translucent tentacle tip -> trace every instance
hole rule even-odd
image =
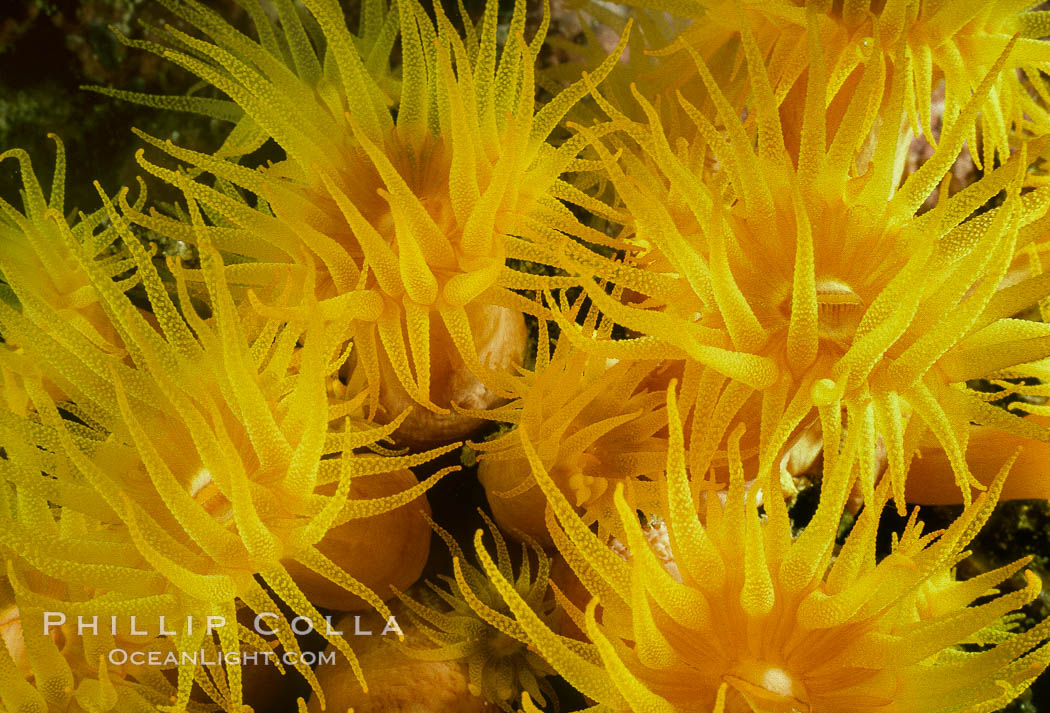
[[[815,406],[825,406],[829,405],[839,398],[837,383],[830,379],[824,378],[815,382],[812,387],[812,400]]]

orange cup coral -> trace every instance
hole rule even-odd
[[[103,350],[115,353],[122,351],[122,345],[86,273],[81,269],[78,252],[82,252],[112,278],[131,268],[125,256],[110,248],[119,235],[111,228],[100,229],[108,216],[102,207],[90,216],[82,216],[70,226],[63,215],[66,165],[64,146],[58,137],[51,134],[57,149],[55,169],[50,194],[46,199],[26,152],[16,149],[0,153],[0,161],[13,157],[20,163],[23,191],[23,212],[0,198],[0,274],[4,300],[16,304],[24,312],[52,311],[84,338]],[[124,283],[129,288],[134,280]]]
[[[835,127],[843,118],[845,108],[861,81],[864,66],[876,62],[885,66],[886,80],[903,88],[908,130],[935,145],[957,124],[967,136],[977,165],[990,167],[1008,158],[1014,145],[1027,134],[1043,134],[1050,126],[1050,89],[1039,70],[1050,58],[1050,48],[1042,39],[1048,32],[1048,19],[1027,0],[999,3],[973,3],[936,0],[772,0],[688,0],[674,5],[672,12],[694,20],[672,44],[661,51],[662,66],[654,73],[656,85],[688,92],[700,82],[686,55],[689,51],[698,53],[711,68],[722,90],[742,109],[753,88],[739,68],[746,50],[739,33],[753,32],[786,126],[787,143],[793,154],[798,150],[801,110],[807,82],[807,32],[814,32],[827,59],[826,112]],[[992,81],[989,92],[979,99],[979,113],[968,116],[964,111],[973,90],[1011,41],[1016,41],[1016,49]],[[881,116],[889,133],[898,131],[897,107],[885,96],[871,105],[872,114]],[[944,107],[935,108],[934,91],[943,81]],[[943,123],[942,136],[934,137],[932,117],[939,113]],[[625,2],[669,10],[665,3]]]
[[[435,524],[435,529],[445,542],[453,556],[454,578],[444,577],[448,590],[428,581],[432,593],[422,592],[415,598],[403,594],[401,599],[413,615],[418,631],[427,641],[427,645],[407,644],[402,650],[404,655],[422,662],[439,661],[455,662],[466,669],[471,693],[497,708],[512,713],[523,692],[542,703],[557,699],[548,677],[555,673],[540,656],[523,643],[523,632],[509,617],[506,605],[485,574],[467,561],[460,545],[445,531]],[[548,587],[551,559],[534,543],[523,544],[517,574],[505,541],[493,522],[481,512],[496,545],[498,568],[537,616],[546,621],[554,621],[555,603]],[[535,575],[530,558],[530,548],[536,559]],[[441,601],[433,601],[435,594]]]
[[[25,465],[43,476],[59,472],[47,498],[65,511],[88,513],[114,531],[133,575],[102,569],[107,586],[94,593],[85,607],[106,615],[118,598],[140,601],[142,607],[176,621],[217,616],[231,623],[216,630],[222,650],[236,653],[243,630],[234,625],[238,601],[260,614],[280,611],[274,595],[321,633],[327,630],[314,604],[284,566],[295,562],[388,613],[380,597],[346,571],[358,567],[369,577],[374,566],[324,555],[324,536],[349,522],[389,512],[416,499],[449,469],[380,497],[349,498],[352,480],[383,477],[434,458],[441,450],[409,456],[359,455],[354,450],[383,440],[398,424],[362,427],[348,421],[342,433],[330,433],[325,380],[341,339],[320,325],[242,319],[226,280],[225,266],[205,234],[200,235],[201,277],[206,284],[212,316],[202,320],[188,296],[185,271],[173,264],[179,302],[171,300],[145,250],[104,196],[108,212],[150,298],[157,327],[134,309],[121,288],[97,264],[78,256],[135,362],[134,368],[84,342],[60,340],[68,326],[53,315],[29,315],[0,304],[0,332],[24,345],[28,354],[47,352],[39,367],[48,378],[60,376],[69,401],[55,402],[35,379],[24,380],[33,407],[29,418],[5,413],[8,431],[26,441],[21,450],[38,454]],[[6,513],[8,545],[20,560],[37,551],[26,522]],[[84,561],[27,560],[57,579],[84,580]],[[177,701],[187,705],[197,663],[180,660]],[[207,634],[199,626],[174,638],[178,651],[197,652]],[[300,651],[284,616],[274,623],[285,651]],[[229,701],[241,701],[240,665],[229,665]],[[89,561],[98,548],[87,541],[73,551]],[[353,662],[353,655],[345,639],[330,639]],[[188,208],[197,228],[203,219],[191,198]],[[297,667],[314,684],[313,672],[301,661]],[[33,493],[34,478],[15,482]],[[419,564],[409,563],[409,579],[419,575]]]
[[[999,499],[1050,495],[1045,463],[1050,452],[1050,181],[1041,173],[1050,154],[1050,15],[1021,0],[630,0],[632,13],[603,0],[566,0],[587,24],[570,40],[563,5],[530,11],[525,0],[459,2],[459,18],[417,0],[236,0],[228,18],[205,0],[157,0],[178,19],[123,43],[153,53],[201,80],[180,97],[98,90],[159,109],[200,113],[229,131],[212,153],[144,134],[137,164],[178,194],[174,204],[99,192],[103,208],[88,216],[64,217],[65,155],[61,142],[49,196],[21,150],[0,153],[4,169],[20,168],[21,208],[0,200],[0,707],[1,713],[269,712],[312,687],[309,711],[486,713],[571,705],[565,681],[602,713],[987,713],[1020,695],[1050,663],[1050,619],[1029,627],[1019,611],[1042,594],[1026,557],[963,581],[955,569]],[[430,493],[465,436],[488,420],[511,426],[475,448],[479,476]],[[886,505],[961,500],[965,508],[944,531],[925,532],[916,508],[886,545]],[[452,518],[484,489],[495,516],[474,539],[478,566],[466,559]],[[822,464],[815,516],[787,502]],[[432,527],[446,543],[452,563],[431,558]],[[321,608],[356,611],[343,633]],[[983,173],[963,176],[967,148]],[[345,5],[360,11],[350,30]]]
[[[659,366],[659,362],[642,361],[608,364],[605,358],[570,349],[570,340],[561,338],[552,357],[542,335],[536,374],[527,375],[523,396],[490,416],[517,426],[494,440],[473,444],[479,453],[478,475],[497,523],[515,537],[525,536],[547,545],[551,544],[544,517],[546,498],[535,482],[518,430],[526,430],[548,472],[564,494],[581,510],[586,524],[597,524],[600,537],[619,530],[612,498],[615,483],[632,480],[639,510],[655,513],[659,508],[662,475],[666,458],[666,421],[662,392],[648,389],[645,383]]]
[[[1027,558],[967,581],[955,581],[951,570],[994,507],[1008,467],[947,531],[924,534],[914,514],[888,556],[876,562],[875,536],[887,489],[882,487],[860,517],[837,556],[832,553],[849,484],[855,479],[854,456],[864,442],[857,430],[847,436],[841,454],[826,461],[823,495],[814,520],[795,538],[781,496],[771,495],[763,519],[755,502],[757,488],[745,489],[743,466],[731,440],[732,481],[727,501],[705,497],[706,525],[699,522],[686,473],[681,427],[672,388],[666,400],[672,426],[667,469],[668,527],[678,578],[668,570],[648,545],[622,486],[617,487],[617,504],[633,557],[625,562],[583,526],[526,442],[532,464],[563,529],[564,554],[596,596],[584,612],[574,612],[591,641],[587,646],[555,634],[527,606],[477,540],[483,568],[506,599],[526,637],[572,684],[607,710],[676,713],[803,711],[818,713],[894,710],[919,712],[993,710],[1012,699],[1042,672],[1050,659],[1050,620],[1022,633],[1014,631],[1008,614],[1040,594],[1040,581],[1029,572],[1023,589],[969,606],[1026,565]],[[765,477],[761,487],[776,490],[775,480]]]
[[[584,349],[625,358],[688,358],[704,367],[701,384],[726,376],[730,381],[719,397],[722,430],[753,394],[761,394],[760,421],[747,430],[760,435],[760,473],[771,465],[797,430],[820,409],[826,446],[829,424],[845,413],[851,428],[869,436],[859,456],[861,489],[870,498],[876,479],[874,456],[880,439],[886,450],[895,500],[902,509],[907,464],[924,433],[933,433],[949,457],[962,498],[969,501],[971,478],[964,459],[969,422],[977,422],[1030,439],[1047,440],[1044,427],[988,404],[988,396],[965,386],[969,380],[1035,376],[1050,344],[1046,324],[1011,319],[1022,308],[1042,300],[1050,286],[1041,273],[999,290],[1014,258],[1042,237],[1050,195],[1043,188],[1021,191],[1028,164],[1026,149],[960,193],[942,197],[935,209],[916,216],[917,209],[946,174],[968,135],[968,123],[977,113],[1014,47],[1010,45],[999,57],[931,158],[898,187],[898,163],[905,145],[895,131],[880,133],[873,149],[868,144],[877,111],[888,91],[889,126],[904,122],[906,89],[896,75],[887,88],[885,59],[874,53],[836,131],[830,132],[824,105],[829,70],[816,30],[809,31],[809,70],[801,148],[797,164],[787,150],[769,74],[754,33],[745,26],[741,39],[754,91],[754,106],[746,120],[758,130],[756,144],[699,56],[694,54],[700,76],[718,107],[722,131],[686,102],[697,129],[695,142],[669,145],[654,109],[637,94],[651,121],[647,127],[632,123],[604,104],[626,136],[608,140],[625,150],[619,162],[595,135],[595,144],[632,219],[633,256],[624,264],[580,266],[580,271],[646,295],[646,301],[627,305],[607,295],[595,279],[585,283],[588,294],[608,317],[644,336],[636,339],[595,343],[559,316],[564,328]],[[1007,196],[1001,206],[970,216],[1001,191]],[[712,175],[704,157],[715,157],[722,170]],[[698,407],[711,401],[709,390],[701,390]],[[696,472],[706,472],[708,463],[693,461]],[[1034,154],[1046,147],[1042,140],[1030,148]]]
[[[602,240],[597,232],[582,225],[562,201],[590,202],[562,177],[583,144],[572,140],[555,149],[546,140],[568,110],[588,91],[581,79],[535,112],[534,63],[545,36],[546,23],[528,44],[524,42],[525,2],[516,2],[507,43],[497,52],[497,1],[489,0],[479,27],[466,18],[467,38],[461,38],[438,4],[434,21],[415,0],[398,3],[386,25],[400,28],[403,67],[395,121],[373,65],[375,57],[362,57],[335,0],[308,0],[310,28],[324,36],[325,48],[315,48],[295,11],[281,14],[283,40],[291,50],[292,63],[274,46],[272,26],[258,27],[263,45],[246,40],[215,14],[192,3],[172,3],[177,12],[215,40],[213,45],[168,28],[168,37],[180,50],[144,45],[193,72],[228,95],[248,123],[284,150],[286,159],[257,171],[145,137],[169,154],[218,179],[216,189],[140,158],[143,168],[181,188],[221,218],[223,225],[208,228],[216,245],[255,261],[243,276],[253,285],[292,271],[303,275],[303,291],[319,301],[320,313],[352,338],[376,400],[382,390],[406,393],[413,403],[443,416],[451,405],[440,386],[459,377],[439,373],[456,363],[438,358],[434,341],[448,338],[465,370],[498,393],[513,383],[506,372],[522,355],[483,362],[481,355],[520,347],[523,312],[539,313],[540,308],[512,290],[557,286],[567,281],[508,268],[508,257],[555,266],[571,236]],[[137,222],[177,239],[196,240],[179,221],[128,211]],[[293,320],[310,302],[287,300],[270,308]],[[512,322],[507,329],[485,330],[492,308]],[[595,70],[592,81],[600,81],[616,62],[618,51]],[[477,422],[454,419],[457,431],[440,435],[458,437]],[[384,12],[381,3],[366,3],[365,18]],[[228,120],[231,105],[211,114]],[[246,205],[241,190],[255,196],[255,206]],[[495,346],[479,339],[488,330]],[[416,442],[436,440],[414,432]],[[395,378],[382,376],[384,364]]]

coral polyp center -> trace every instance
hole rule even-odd
[[[746,705],[733,704],[732,696],[727,704],[727,711],[732,713],[736,710],[744,712],[751,710],[762,710],[771,713],[808,713],[811,709],[805,687],[801,681],[782,667],[758,661],[748,661],[740,664],[724,676],[724,680],[746,701]]]
[[[454,275],[476,271],[495,263],[503,266],[499,224],[494,225],[487,243],[472,247],[463,245],[463,223],[455,214],[449,186],[454,150],[447,139],[426,133],[421,137],[404,137],[396,127],[389,130],[382,145],[367,150],[351,139],[340,148],[332,163],[337,168],[328,184],[312,175],[303,194],[264,189],[278,218],[286,221],[303,220],[316,231],[331,238],[361,265],[379,246],[367,244],[377,239],[390,250],[398,265],[401,281],[378,281],[374,270],[369,273],[362,288],[383,291],[386,300],[400,300],[403,285],[417,302],[429,305],[437,304],[443,288]],[[296,172],[296,165],[289,161],[274,165],[266,172],[276,180]],[[339,294],[327,275],[317,291],[322,299]],[[347,221],[344,210],[358,213],[363,223]],[[401,183],[405,191],[395,194],[387,187],[392,183]],[[485,189],[489,176],[478,176],[481,191]],[[493,271],[487,285],[495,284],[496,275]],[[384,163],[384,173],[377,168],[376,161]]]

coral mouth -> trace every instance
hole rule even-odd
[[[817,278],[816,285],[818,332],[821,339],[838,343],[851,340],[866,309],[864,301],[846,282],[833,278]]]
[[[781,667],[757,662],[747,662],[736,666],[733,672],[725,675],[724,680],[745,699],[751,710],[763,713],[808,713],[812,710],[808,700],[808,695],[802,682]]]

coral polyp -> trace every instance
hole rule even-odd
[[[108,249],[117,237],[115,231],[101,227],[107,216],[101,208],[89,216],[81,215],[69,225],[64,214],[66,161],[64,145],[56,135],[50,135],[56,145],[56,163],[50,192],[46,198],[27,153],[16,148],[0,154],[0,161],[13,160],[18,161],[22,179],[23,210],[18,209],[0,198],[0,239],[4,248],[0,255],[0,276],[3,280],[4,300],[19,304],[21,310],[51,309],[73,328],[100,348],[112,352],[121,352],[122,345],[87,275],[80,267],[76,252],[83,251],[105,271],[114,277],[128,270],[126,256]]]
[[[964,460],[969,422],[975,421],[1028,438],[1047,439],[1039,425],[989,405],[984,395],[964,387],[971,380],[1034,376],[1048,340],[1042,323],[1014,320],[1013,315],[1043,299],[1044,278],[1034,270],[1019,284],[999,290],[1010,266],[1043,237],[1048,195],[1040,188],[1021,192],[1028,164],[1025,150],[955,196],[942,189],[936,209],[917,215],[917,210],[943,179],[967,137],[965,116],[944,135],[932,157],[898,186],[902,142],[894,132],[880,134],[872,149],[868,139],[885,92],[894,111],[886,121],[903,122],[905,89],[895,77],[887,89],[885,68],[877,56],[869,63],[837,129],[830,127],[823,104],[827,79],[817,32],[809,34],[810,67],[798,161],[789,155],[769,76],[753,34],[745,31],[742,41],[757,99],[748,120],[758,127],[754,143],[700,57],[694,54],[701,77],[718,106],[721,131],[686,101],[697,131],[693,144],[667,142],[655,111],[638,95],[651,120],[646,126],[633,123],[605,104],[623,137],[596,142],[629,215],[634,250],[625,265],[583,266],[579,269],[640,293],[648,299],[623,304],[605,295],[592,278],[586,290],[608,317],[643,335],[643,339],[592,344],[604,354],[673,358],[681,354],[730,380],[722,418],[731,419],[752,391],[762,395],[761,420],[747,425],[760,433],[762,470],[771,464],[793,433],[820,408],[826,448],[829,424],[845,412],[851,427],[869,434],[860,455],[860,485],[867,496],[874,492],[876,440],[885,446],[896,501],[902,505],[907,465],[922,434],[931,431],[950,458],[962,501],[969,502],[972,482]],[[1007,47],[962,112],[974,116],[1010,53]],[[623,158],[615,163],[609,149],[623,145]],[[712,175],[706,157],[712,156],[723,169]],[[997,195],[1006,196],[999,207],[985,206]],[[1044,148],[1041,141],[1028,148],[1035,155]],[[698,460],[693,467],[703,473],[709,466]]]
[[[789,149],[797,150],[807,78],[807,33],[816,33],[828,70],[823,109],[833,125],[840,121],[868,66],[883,65],[887,82],[894,82],[904,91],[905,127],[935,145],[960,121],[978,165],[1004,161],[1025,137],[1045,133],[1048,126],[1047,102],[1050,92],[1039,70],[1050,57],[1044,40],[1048,21],[1032,1],[972,4],[934,0],[835,2],[824,0],[757,2],[753,0],[692,0],[676,5],[674,12],[695,20],[671,44],[650,48],[663,56],[662,66],[649,71],[654,82],[664,90],[689,92],[700,82],[686,55],[696,51],[711,67],[722,89],[741,108],[753,97],[754,88],[739,69],[746,53],[740,34],[751,32],[768,69],[771,84],[787,130]],[[963,112],[975,89],[1009,43],[1016,41],[1016,49],[996,73],[976,115]],[[885,96],[870,107],[884,129],[894,134],[902,124],[894,114],[898,108]],[[663,4],[642,1],[625,4],[664,10]],[[943,88],[943,103],[934,98],[936,89]]]
[[[537,369],[520,398],[491,416],[518,426],[496,439],[475,444],[479,457],[478,475],[497,523],[509,533],[550,544],[544,517],[544,495],[534,481],[518,429],[526,430],[548,471],[574,505],[585,512],[584,520],[604,534],[610,525],[617,532],[612,496],[616,482],[633,481],[639,510],[657,512],[666,450],[666,424],[662,391],[648,388],[662,368],[674,368],[651,361],[625,362],[609,365],[604,358],[571,349],[569,339],[562,339],[551,356],[542,345]]]
[[[756,503],[756,488],[747,489],[735,433],[730,448],[733,477],[726,503],[709,496],[701,504],[707,522],[699,523],[685,466],[681,425],[672,388],[666,397],[671,426],[667,468],[668,528],[678,576],[669,571],[651,549],[620,484],[615,497],[632,556],[627,562],[615,555],[577,519],[532,450],[530,460],[559,520],[566,558],[577,564],[594,597],[583,611],[574,611],[590,639],[584,647],[553,632],[532,612],[482,547],[479,551],[486,572],[506,599],[527,639],[577,687],[606,710],[714,713],[745,711],[971,711],[996,709],[1029,685],[1050,661],[1047,621],[1023,633],[1015,631],[1007,612],[1039,595],[1041,581],[1029,572],[1023,589],[974,603],[1030,561],[1026,558],[970,580],[956,581],[952,572],[968,543],[990,514],[1010,465],[1002,470],[991,487],[945,531],[926,533],[914,514],[888,556],[876,561],[875,540],[886,487],[861,515],[836,556],[832,556],[841,510],[856,472],[851,455],[861,448],[864,435],[855,431],[846,438],[841,454],[825,461],[823,496],[814,518],[796,538],[774,478],[762,479],[762,487],[772,487],[763,518]]]
[[[404,647],[403,655],[423,661],[458,661],[465,665],[472,693],[502,710],[512,712],[522,692],[543,704],[557,696],[547,678],[555,673],[542,658],[523,643],[522,632],[508,616],[509,611],[499,594],[482,571],[469,563],[457,542],[439,526],[435,527],[453,555],[454,578],[445,577],[444,587],[428,582],[431,591],[423,590],[415,596],[403,595],[402,600],[410,610],[423,637],[429,640],[429,645]],[[534,542],[522,546],[520,564],[516,573],[505,541],[493,522],[482,513],[497,549],[498,568],[534,613],[543,620],[554,621],[555,603],[548,587],[551,560]],[[536,557],[535,574],[531,560],[532,556]]]
[[[154,636],[130,636],[125,627],[114,636],[105,625],[81,636],[75,622],[64,613],[78,608],[93,595],[93,587],[84,583],[84,575],[95,575],[101,583],[108,572],[148,578],[148,571],[131,566],[119,554],[127,543],[113,537],[89,518],[68,511],[56,518],[43,497],[20,490],[17,499],[8,497],[6,488],[3,502],[4,510],[19,513],[17,523],[4,518],[5,533],[0,548],[16,547],[31,525],[35,528],[35,550],[8,557],[6,581],[12,590],[3,597],[0,607],[0,681],[0,704],[6,710],[60,711],[83,712],[112,710],[124,713],[172,703],[175,689],[159,669],[126,664],[118,666],[107,661],[107,653],[115,647],[133,651],[155,651],[163,657],[172,652],[174,642]],[[94,548],[95,559],[81,562],[81,581],[52,576],[62,558],[87,548]],[[9,454],[19,447],[7,437],[1,442]],[[112,609],[128,603],[111,596],[109,604]],[[20,468],[26,465],[21,457],[10,458]],[[63,612],[60,625],[54,613]],[[27,565],[24,555],[34,562]]]
[[[238,601],[258,614],[279,611],[274,595],[323,632],[322,617],[290,573],[286,563],[305,567],[387,613],[381,598],[347,572],[345,566],[369,568],[367,562],[334,561],[321,552],[324,535],[344,523],[393,510],[419,497],[442,473],[424,483],[400,484],[385,496],[349,499],[351,479],[382,477],[429,460],[442,450],[404,457],[354,453],[386,437],[396,425],[355,427],[348,420],[342,433],[330,434],[324,379],[341,340],[320,326],[251,320],[235,306],[218,253],[201,237],[201,273],[208,288],[212,315],[201,319],[188,297],[184,271],[172,262],[180,300],[172,302],[145,250],[104,197],[110,219],[119,231],[151,300],[153,323],[131,305],[121,287],[92,262],[81,262],[136,364],[132,368],[85,343],[61,344],[63,321],[52,314],[30,316],[3,306],[0,329],[32,355],[51,350],[49,365],[76,364],[80,367],[61,374],[63,392],[76,406],[49,397],[38,377],[24,379],[32,408],[26,416],[8,415],[8,428],[27,440],[23,449],[54,450],[56,463],[41,462],[36,479],[61,472],[50,499],[75,513],[84,508],[121,534],[123,544],[148,576],[131,577],[115,590],[149,599],[174,621],[219,616],[231,624],[217,631],[223,651],[240,650],[234,623]],[[18,511],[7,514],[9,545],[24,554],[33,550],[27,525]],[[29,559],[51,576],[82,581],[82,563]],[[187,705],[196,664],[179,661],[178,704]],[[206,633],[200,627],[174,638],[179,651],[197,651]],[[237,703],[241,698],[240,666],[231,665],[228,698]],[[286,618],[275,624],[283,647],[299,650]],[[91,603],[103,612],[113,597],[109,584],[92,593]],[[352,661],[353,654],[345,641],[335,636],[332,641]],[[77,549],[89,557],[96,548],[85,542]],[[300,664],[302,674],[314,681],[311,669]]]
[[[498,348],[482,342],[486,309],[503,311],[497,318],[509,322],[489,339],[523,343],[522,311],[539,312],[512,289],[559,284],[506,266],[508,256],[557,266],[558,244],[590,233],[558,198],[573,199],[574,189],[561,178],[582,143],[573,141],[556,148],[546,142],[566,112],[588,89],[582,79],[535,112],[533,63],[545,36],[543,28],[526,43],[523,37],[525,5],[517,2],[507,42],[496,48],[497,3],[489,2],[478,27],[467,18],[467,39],[460,38],[439,5],[433,21],[416,2],[399,2],[386,20],[400,28],[402,67],[394,120],[378,79],[358,51],[334,1],[307,2],[313,16],[309,26],[324,35],[323,47],[313,47],[294,12],[282,16],[282,27],[298,73],[292,71],[283,54],[235,35],[222,19],[192,3],[175,4],[176,11],[214,39],[214,45],[168,28],[170,42],[187,50],[152,48],[220,89],[285,152],[285,159],[257,171],[150,139],[160,148],[223,183],[255,195],[254,208],[222,191],[140,159],[145,169],[183,188],[233,228],[214,226],[216,244],[258,262],[251,270],[256,282],[296,267],[310,275],[303,288],[315,296],[326,319],[345,326],[373,387],[407,392],[412,402],[437,413],[448,413],[450,394],[434,402],[449,369],[434,341],[448,340],[468,373],[498,392],[510,383],[506,372],[522,355],[485,358]],[[181,239],[186,230],[168,219],[140,215],[136,221]],[[616,61],[615,53],[593,72],[593,81],[600,81]],[[274,305],[291,315],[304,304]],[[375,2],[365,14],[384,12]]]

